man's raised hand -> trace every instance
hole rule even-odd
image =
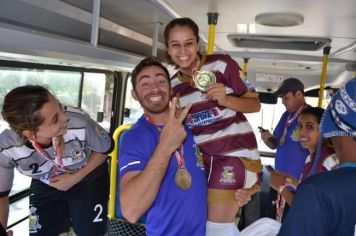
[[[169,150],[173,153],[183,142],[186,137],[186,132],[183,125],[183,122],[188,113],[190,108],[191,108],[191,104],[189,104],[181,111],[179,115],[176,115],[177,107],[177,99],[178,98],[174,97],[171,104],[170,109],[169,116],[167,121],[161,133],[160,140],[160,142],[163,142]]]

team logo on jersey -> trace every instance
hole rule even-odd
[[[210,109],[199,112],[192,114],[188,114],[186,119],[186,123],[189,128],[195,127],[204,126],[211,124],[221,119],[222,119],[221,111],[216,107]]]
[[[37,208],[33,207],[30,207],[29,224],[29,233],[37,233],[37,229],[41,229],[42,227],[39,223],[39,217],[37,213],[36,214]]]
[[[293,141],[298,142],[299,142],[299,130],[297,126],[292,132],[291,136],[290,136]]]
[[[74,151],[72,154],[71,159],[74,161],[79,161],[83,159],[83,156],[81,151]]]
[[[244,73],[241,69],[239,72],[240,77],[246,86],[248,90],[252,90],[253,88],[253,86],[250,80],[248,80],[247,75],[248,74]]]
[[[224,166],[222,171],[221,174],[219,182],[222,184],[232,184],[236,183],[235,176],[235,174],[233,170],[234,167],[232,166]]]

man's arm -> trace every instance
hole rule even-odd
[[[169,119],[166,123],[161,133],[159,142],[153,154],[142,172],[135,171],[126,173],[122,178],[120,182],[120,203],[122,212],[125,218],[130,222],[134,223],[146,212],[155,200],[160,188],[163,179],[166,173],[171,156],[183,142],[186,136],[186,132],[182,123],[188,112],[191,106],[191,105],[186,106],[178,118],[175,116],[176,112],[176,105],[177,101],[174,97],[170,110]]]
[[[103,163],[107,160],[107,155],[95,152],[92,152],[89,158],[89,160],[87,164],[82,168],[76,172],[72,173],[68,173],[61,175],[53,177],[50,180],[49,185],[62,191],[65,191],[69,189],[79,182],[86,176]]]
[[[5,196],[0,198],[0,221],[4,228],[6,229],[7,225],[8,218],[9,212],[9,200],[8,196]]]
[[[216,84],[209,85],[207,89],[205,90],[207,98],[211,100],[217,101],[220,106],[223,106],[228,108],[239,112],[246,113],[258,112],[260,109],[261,105],[258,97],[258,93],[249,91],[244,94],[243,96],[239,97],[228,95],[226,93],[224,84],[220,83],[214,83]]]
[[[123,215],[129,222],[134,223],[143,215],[152,204],[156,197],[160,188],[163,178],[165,175],[172,153],[172,151],[165,150],[164,143],[166,142],[160,142],[154,153],[151,158],[142,172],[129,172],[125,174],[122,178],[120,182],[120,204]]]

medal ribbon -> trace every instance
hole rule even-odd
[[[57,163],[53,160],[47,152],[35,141],[31,139],[28,139],[37,152],[39,152],[45,159],[51,163],[56,167],[63,172],[65,172],[67,171],[64,165],[62,160],[63,148],[63,137],[61,136],[56,136],[58,137],[53,137],[52,140],[55,158],[57,161]]]
[[[290,120],[291,113],[289,113],[287,120],[284,127],[283,134],[280,140],[280,145],[282,139],[285,143],[286,133],[287,135],[287,129],[290,125],[299,115],[303,110],[305,106],[305,104],[299,108],[297,112],[295,112],[295,113],[291,119]],[[284,144],[283,142],[282,146]]]
[[[182,143],[174,153],[175,156],[177,161],[178,166],[178,170],[179,169],[185,168],[184,161],[184,156],[183,145]],[[145,114],[144,115],[144,116],[148,122],[154,125],[150,118]],[[162,130],[162,128],[160,127],[155,125],[155,126],[160,134]]]
[[[200,59],[198,55],[197,59],[196,66],[195,65],[192,69],[191,75],[190,75],[187,73],[181,68],[179,68],[179,72],[177,74],[179,80],[185,83],[185,82],[189,82],[191,87],[196,88],[195,84],[192,78],[196,72],[200,70],[200,69],[204,63],[206,59],[206,55],[203,55],[201,59]]]
[[[283,190],[286,186],[287,185],[281,185],[277,192],[277,199],[274,201],[272,201],[272,204],[276,206],[276,220],[280,222],[282,222],[283,212],[284,212],[285,204],[286,202],[284,198],[281,194]]]

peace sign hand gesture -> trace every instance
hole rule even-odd
[[[166,151],[170,154],[177,150],[180,145],[182,144],[186,137],[186,132],[182,123],[186,117],[192,105],[190,104],[189,104],[181,111],[179,115],[176,115],[177,105],[177,99],[175,96],[172,100],[170,108],[169,117],[160,135],[160,143],[164,148],[165,146]]]

